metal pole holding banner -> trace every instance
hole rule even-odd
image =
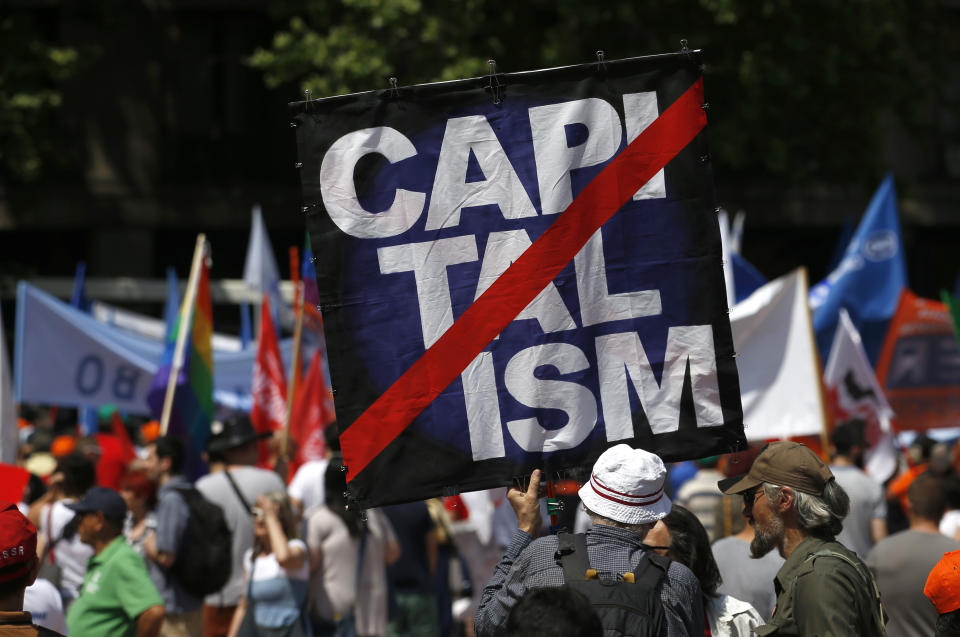
[[[304,309],[303,286],[302,281],[298,281],[295,291],[295,306],[296,316],[293,340],[293,349],[291,359],[291,367],[289,376],[287,404],[283,434],[281,440],[281,458],[286,462],[289,447],[292,412],[298,376],[300,361]]]
[[[199,284],[200,271],[206,252],[206,241],[205,234],[200,233],[197,238],[183,306],[180,313],[176,343],[163,406],[160,427],[161,435],[166,435],[168,428],[176,387],[177,378],[182,367],[186,342],[190,329],[188,324],[194,308]]]

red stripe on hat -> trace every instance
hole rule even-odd
[[[598,481],[595,476],[591,476],[590,485],[593,491],[599,496],[605,499],[628,506],[645,506],[653,504],[659,501],[664,496],[662,487],[653,493],[639,496],[633,496],[629,494],[621,493],[608,488]],[[629,501],[617,498],[600,491],[597,485],[601,488],[621,496],[637,498],[644,498],[634,501]]]
[[[605,484],[594,474],[591,475],[591,480],[596,481],[597,485],[598,485],[605,490],[613,494],[629,498],[637,498],[641,499],[646,498],[650,498],[662,493],[663,489],[663,485],[653,492],[646,494],[634,494],[616,491]]]

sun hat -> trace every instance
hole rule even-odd
[[[787,486],[807,494],[822,495],[825,485],[834,477],[828,466],[807,446],[791,441],[781,441],[769,444],[756,459],[747,473],[719,481],[718,486],[723,493],[729,495],[738,494],[758,486],[765,482],[779,486]]]
[[[662,460],[656,455],[641,449],[634,449],[625,444],[619,444],[605,451],[595,462],[590,479],[578,492],[581,501],[593,513],[624,524],[641,524],[652,523],[664,517],[670,512],[672,505],[671,501],[664,491],[664,484],[667,472]]]
[[[944,614],[960,609],[960,550],[945,553],[941,559],[933,568],[929,574],[923,591],[933,604],[939,614]]]
[[[24,575],[30,567],[31,562],[36,555],[37,533],[36,528],[19,510],[15,504],[8,502],[0,502],[0,583],[10,582]]]

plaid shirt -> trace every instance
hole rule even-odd
[[[485,588],[475,618],[475,634],[479,637],[496,635],[503,631],[511,608],[529,589],[564,585],[563,569],[556,563],[557,536],[547,536],[534,540],[529,534],[518,530],[514,535],[489,584]],[[667,575],[661,580],[660,593],[666,626],[666,637],[699,637],[704,635],[704,613],[699,582],[690,570],[679,563],[671,562]],[[629,530],[603,525],[594,525],[585,533],[590,566],[600,571],[620,574],[633,571],[644,552],[640,538]]]

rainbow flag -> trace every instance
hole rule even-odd
[[[189,478],[194,478],[202,474],[205,470],[201,455],[210,432],[210,428],[214,413],[213,386],[212,328],[212,304],[210,292],[209,268],[204,258],[199,277],[196,300],[191,317],[184,317],[182,306],[174,328],[168,335],[165,349],[148,395],[148,402],[155,418],[160,419],[174,356],[177,336],[181,322],[190,320],[190,331],[184,353],[184,361],[176,380],[176,389],[167,434],[178,436],[184,440],[187,452],[184,474]]]

